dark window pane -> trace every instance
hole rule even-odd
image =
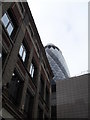
[[[49,92],[47,88],[46,89],[46,102],[48,106],[49,104]]]
[[[41,76],[40,85],[40,93],[43,98],[44,96],[44,82]]]
[[[43,111],[39,106],[38,109],[38,118],[41,118],[39,119],[43,118]]]
[[[56,92],[56,85],[52,85],[52,92]]]
[[[12,102],[17,105],[20,103],[21,97],[23,86],[23,82],[21,78],[17,72],[16,69],[12,75],[12,78],[9,85],[9,97]]]
[[[32,111],[34,99],[33,97],[27,89],[27,91],[25,103],[24,111],[26,115],[26,116],[28,119],[32,118]]]
[[[7,54],[3,48],[2,51],[2,68],[4,64],[7,56]]]

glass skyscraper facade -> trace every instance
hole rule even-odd
[[[62,53],[59,48],[52,44],[49,44],[46,46],[45,47],[46,54],[50,64],[52,70],[54,75],[52,82],[52,84],[54,84],[56,80],[66,79],[66,78],[70,77],[70,75],[67,65],[63,56]]]
[[[54,76],[51,82],[52,93],[51,98],[51,118],[57,118],[57,106],[56,91],[56,81],[59,80],[63,80],[70,77],[70,75],[67,65],[63,56],[62,53],[59,48],[52,44],[47,44],[49,45],[45,46],[45,49],[48,60],[54,75]]]

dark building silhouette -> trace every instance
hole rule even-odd
[[[57,118],[57,110],[56,106],[57,108],[56,101],[56,81],[58,80],[62,80],[70,77],[70,75],[67,65],[63,56],[62,53],[59,48],[52,44],[49,44],[46,46],[45,47],[46,54],[50,64],[51,68],[53,72],[54,76],[51,82],[52,88],[51,103],[52,108],[51,106],[52,110],[51,108],[51,114],[52,118]]]
[[[2,16],[0,20],[0,26],[2,26],[2,44],[0,43],[2,47],[2,53],[0,50],[0,61],[2,58],[2,114],[3,118],[7,118],[24,119],[26,118],[30,120],[33,118],[41,118],[41,119],[45,118],[46,119],[50,118],[51,114],[50,102],[51,92],[51,87],[50,80],[52,79],[53,75],[53,74],[46,56],[46,54],[43,46],[33,18],[27,2],[2,2],[0,5],[2,5]]]

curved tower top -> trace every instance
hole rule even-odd
[[[54,45],[50,43],[51,44],[46,45],[45,48],[46,54],[50,64],[52,70],[54,75],[52,83],[53,82],[55,82],[57,80],[64,79],[70,77],[70,74],[66,63],[64,58],[60,49]]]

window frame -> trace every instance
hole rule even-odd
[[[32,78],[34,78],[35,68],[34,64],[32,63],[34,62],[31,62],[29,72]]]
[[[8,54],[8,53],[7,49],[3,46],[2,47],[1,55],[2,65],[2,69],[3,69],[7,60]]]
[[[25,100],[24,108],[24,112],[26,115],[27,119],[33,118],[32,117],[32,112],[34,101],[34,97],[31,93],[29,89],[27,87],[27,90]],[[30,113],[31,113],[31,114],[30,115]]]
[[[21,43],[20,50],[19,48],[19,54],[23,62],[25,62],[27,54],[27,51],[23,43]],[[21,49],[22,49],[23,50],[21,50]],[[21,51],[21,54],[20,52]],[[25,55],[24,56],[24,54],[25,54]]]
[[[48,106],[50,104],[49,101],[50,92],[49,94],[49,89],[46,85],[46,93],[45,100]]]
[[[37,63],[34,57],[35,56],[33,56],[29,69],[29,73],[31,78],[32,78],[35,85],[37,84],[37,80],[36,82],[38,73],[38,68]],[[30,70],[31,66],[33,66],[32,74],[33,74],[31,77]]]
[[[20,46],[18,51],[18,55],[20,59],[24,66],[24,67],[28,67],[28,63],[29,65],[28,61],[30,56],[30,46],[29,48],[28,43],[25,35],[23,39],[23,40]],[[23,51],[22,49],[22,54],[20,53],[20,49],[22,45]],[[24,56],[24,54],[25,54],[25,55]]]
[[[12,101],[12,103],[18,106],[19,105],[21,101],[21,97],[20,96],[23,92],[24,81],[21,76],[18,70],[15,68],[12,74],[12,76],[11,80],[9,84],[8,92],[10,101]],[[9,89],[13,88],[11,87],[15,87],[13,90],[13,91]],[[20,87],[21,86],[23,87]],[[15,90],[15,88],[16,88],[16,89]]]
[[[40,87],[39,92],[43,99],[44,99],[44,83],[45,85],[43,78],[43,76],[41,74],[40,81]]]
[[[5,12],[1,18],[1,21],[9,36],[11,36],[13,31],[14,31],[14,25],[8,13],[9,12]],[[8,22],[7,22],[5,26],[5,23],[4,18],[5,20],[4,15],[6,15]],[[11,32],[10,30],[10,24],[12,28]]]

